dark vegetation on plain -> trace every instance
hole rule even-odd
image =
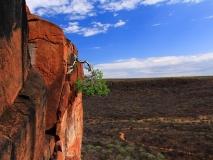
[[[159,160],[167,159],[172,160],[209,160],[213,159],[213,77],[184,77],[180,78],[167,78],[145,79],[110,79],[106,81],[111,91],[108,96],[83,96],[84,112],[84,128],[82,152],[82,160],[142,160],[146,159]]]

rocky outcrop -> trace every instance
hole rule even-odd
[[[61,159],[76,157],[78,159],[80,159],[80,155],[82,134],[82,116],[83,112],[82,107],[82,98],[81,94],[76,92],[75,82],[78,78],[82,77],[82,72],[83,70],[81,64],[78,64],[70,75],[67,75],[67,61],[72,61],[72,57],[78,52],[74,44],[71,43],[65,36],[61,28],[56,25],[37,16],[32,14],[28,10],[29,39],[29,43],[28,43],[32,66],[41,74],[44,79],[45,83],[47,87],[47,101],[46,124],[46,132],[48,135],[52,135],[56,137],[54,142],[55,144],[55,154],[61,157]],[[50,150],[47,152],[51,153],[53,152],[52,147],[48,147]],[[52,139],[50,139],[50,144],[52,143]]]
[[[42,77],[38,72],[30,68],[30,58],[27,51],[28,35],[28,31],[27,18],[25,8],[25,0],[13,0],[9,1],[0,1],[0,15],[1,19],[0,34],[0,160],[6,160],[15,159],[19,160],[28,159],[41,159],[43,156],[43,151],[45,136],[46,93],[46,87]]]
[[[66,80],[66,73],[67,67],[66,63],[67,59],[69,53],[73,54],[77,54],[77,51],[73,49],[74,45],[68,40],[66,38],[61,28],[52,23],[45,20],[41,19],[37,16],[28,13],[29,35],[29,48],[31,59],[32,64],[34,68],[40,72],[44,79],[47,87],[47,91],[48,97],[47,105],[48,113],[47,111],[46,128],[48,130],[53,128],[57,120],[56,113],[59,105],[61,93],[63,88],[63,86]]]
[[[76,48],[65,36],[61,28],[56,25],[30,13],[29,9],[25,7],[25,0],[12,0],[10,1],[4,1],[0,2],[0,14],[1,18],[0,35],[0,117],[0,160],[7,160],[13,159],[22,160],[43,160],[56,159],[60,160],[71,159],[81,159],[82,125],[82,118],[83,114],[82,105],[82,94],[77,92],[75,84],[76,78],[81,78],[83,73],[83,69],[81,64],[75,65],[71,74],[67,75],[67,61],[72,61],[72,57],[78,52]]]
[[[25,8],[22,7],[26,4],[24,0],[11,0],[10,2],[0,1],[0,17],[1,15],[0,22],[0,79],[0,115],[2,114],[4,109],[5,109],[13,103],[24,83],[26,81],[27,75],[29,69],[30,63],[27,51],[27,24],[27,20]]]
[[[46,87],[44,83],[43,79],[39,73],[32,68],[29,72],[28,77],[24,86],[16,98],[12,105],[8,106],[4,111],[0,119],[0,146],[2,146],[0,149],[0,159],[3,160],[18,159],[16,160],[31,159],[42,159],[43,155],[44,144],[45,136],[45,124],[46,102]]]

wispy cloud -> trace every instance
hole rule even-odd
[[[209,19],[213,18],[213,15],[209,16],[203,18],[208,19]]]
[[[199,3],[205,0],[182,0],[183,3]]]
[[[113,26],[115,27],[119,27],[125,25],[127,23],[124,21],[120,20]]]
[[[154,57],[143,59],[138,59],[134,58],[122,60],[119,60],[112,63],[99,64],[94,66],[94,67],[99,69],[104,72],[104,77],[107,78],[131,78],[154,77],[162,77],[185,76],[196,76],[213,75],[213,53],[206,53],[208,54],[203,54],[187,56],[176,56],[158,57]]]
[[[94,3],[88,0],[51,0],[51,2],[48,0],[26,0],[27,4],[29,7],[32,13],[35,13],[41,15],[51,15],[60,14],[79,15],[87,15],[92,12],[93,12],[94,8]]]
[[[150,26],[154,27],[162,25],[160,24],[162,23],[157,23]]]
[[[205,0],[169,0],[168,3],[169,4],[183,3],[199,3]]]
[[[172,12],[168,15],[171,16],[173,15],[173,12]]]
[[[118,1],[113,0],[111,1],[102,1],[100,6],[99,7],[105,10],[115,11],[126,10],[131,10],[136,8],[143,0],[116,0]]]
[[[41,16],[43,15],[50,16],[61,14],[66,15],[65,17],[72,22],[67,22],[67,27],[64,28],[67,33],[75,33],[80,34],[86,36],[90,36],[95,35],[101,33],[106,33],[109,27],[119,27],[125,25],[126,22],[120,20],[118,23],[113,25],[109,24],[103,24],[100,26],[94,23],[92,27],[86,26],[88,27],[83,27],[79,25],[80,24],[73,21],[76,21],[86,19],[86,18],[96,16],[100,14],[103,14],[107,12],[112,12],[115,17],[118,15],[116,11],[127,10],[127,11],[135,9],[139,7],[139,6],[154,5],[182,3],[199,3],[205,0],[59,0],[51,0],[51,2],[48,0],[26,0],[27,4],[32,12]]]
[[[94,47],[88,49],[98,50],[102,48],[101,47],[96,46]]]
[[[102,33],[106,33],[110,27],[120,27],[124,25],[125,25],[126,22],[121,20],[120,19],[117,23],[113,24],[106,23],[106,24],[99,22],[93,22],[91,27],[81,27],[79,24],[79,22],[70,22],[68,26],[67,27],[63,27],[63,29],[65,32],[66,33],[76,33],[82,35],[86,37],[91,36]]]
[[[166,0],[143,0],[141,3],[141,4],[146,5],[154,5],[160,3],[160,2],[164,2]]]
[[[81,20],[86,19],[86,16],[82,15],[73,15],[69,17],[69,20]]]
[[[157,24],[152,24],[151,27],[155,27],[164,25],[168,25],[168,23],[155,23]]]
[[[164,4],[189,3],[199,3],[205,0],[59,0],[51,0],[51,2],[48,0],[26,0],[27,4],[29,7],[32,13],[35,13],[41,15],[49,15],[62,14],[66,14],[72,16],[80,16],[80,19],[82,18],[81,16],[96,16],[99,12],[102,13],[106,11],[115,12],[113,11],[128,10],[132,10],[142,5],[151,5]]]

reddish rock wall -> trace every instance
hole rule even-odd
[[[0,145],[7,146],[6,150],[2,147],[0,149],[0,159],[3,160],[17,159],[18,160],[38,159],[42,159],[43,155],[44,144],[45,136],[45,124],[46,102],[46,87],[44,83],[43,79],[39,73],[33,69],[31,69],[25,84],[21,91],[20,91],[13,104],[7,107],[0,118]],[[6,141],[6,142],[1,143],[2,136]]]
[[[15,159],[17,160],[42,159],[43,155],[44,142],[45,138],[46,96],[46,87],[42,77],[39,73],[30,67],[30,57],[27,51],[28,35],[28,26],[26,13],[25,0],[12,0],[8,1],[0,1],[0,53],[0,160],[11,160]]]
[[[75,81],[83,75],[83,69],[81,63],[75,66],[73,72],[69,75],[66,74],[67,70],[67,64],[68,54],[72,56],[77,53],[76,47],[65,37],[63,32],[59,27],[52,23],[44,20],[37,16],[31,14],[28,9],[26,14],[25,0],[0,1],[0,4],[0,68],[0,160],[40,160],[59,159],[57,160],[73,159],[80,160],[82,136],[82,119],[83,114],[82,105],[82,97],[81,93],[77,93]]]
[[[45,83],[47,87],[47,102],[46,125],[47,134],[52,135],[56,137],[54,142],[50,137],[50,143],[47,142],[47,147],[46,152],[53,153],[52,147],[53,149],[51,142],[55,143],[55,155],[58,155],[58,159],[64,159],[76,157],[76,159],[80,159],[81,148],[82,130],[82,98],[81,94],[76,92],[75,82],[78,78],[82,77],[83,69],[81,64],[76,65],[71,75],[67,75],[67,68],[68,54],[70,54],[72,58],[77,52],[76,48],[65,36],[61,28],[54,24],[45,20],[44,20],[37,16],[31,14],[28,10],[29,38],[29,50],[31,57],[31,62],[33,67],[41,74],[44,79]]]
[[[2,114],[4,109],[13,103],[18,93],[22,87],[24,82],[26,79],[30,64],[29,59],[27,52],[27,27],[26,20],[27,22],[25,8],[22,7],[26,4],[24,0],[12,0],[9,2],[0,1],[0,17],[1,15],[0,22],[0,79],[0,115]]]

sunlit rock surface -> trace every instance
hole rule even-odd
[[[82,118],[83,114],[82,103],[82,94],[77,92],[75,81],[83,75],[83,69],[81,64],[77,64],[73,69],[72,73],[67,76],[67,61],[69,56],[72,60],[73,55],[78,53],[77,49],[74,44],[69,41],[65,36],[61,28],[54,24],[40,18],[39,16],[31,14],[24,0],[12,0],[10,1],[0,1],[0,8],[1,23],[0,30],[0,120],[0,160],[7,160],[13,159],[22,160],[43,160],[56,159],[60,160],[71,159],[81,159],[82,125]]]

